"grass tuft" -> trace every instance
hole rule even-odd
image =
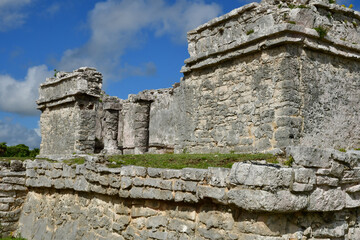
[[[252,29],[246,32],[248,33],[245,34],[249,35],[253,33],[254,33],[254,29]]]
[[[80,165],[85,163],[85,158],[79,157],[80,158],[76,158],[65,160],[62,162],[70,166],[73,165]]]
[[[121,155],[111,156],[107,159],[110,163],[107,167],[114,168],[120,167],[126,165],[133,165],[146,167],[163,168],[177,169],[188,168],[200,168],[205,169],[209,167],[219,167],[230,168],[236,162],[246,161],[253,160],[255,161],[260,160],[265,160],[269,163],[278,163],[277,157],[271,154],[235,154],[232,153],[228,154],[155,154],[133,155]]]
[[[327,34],[328,33],[328,29],[322,26],[317,26],[319,27],[313,28],[318,32],[319,36],[320,39],[324,38]]]
[[[285,166],[291,167],[294,162],[294,158],[290,155],[288,159],[288,161],[287,159],[284,163]]]

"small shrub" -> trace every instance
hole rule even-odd
[[[294,162],[294,158],[290,155],[287,161],[284,162],[284,165],[287,166],[291,167]]]
[[[255,32],[254,31],[252,28],[251,30],[247,31],[247,33],[245,34],[249,35]]]
[[[350,4],[349,7],[351,10],[353,8],[353,4]]]
[[[322,26],[317,26],[319,27],[313,28],[318,32],[319,36],[320,39],[324,38],[327,34],[328,33],[328,29]]]
[[[329,0],[329,3],[332,4],[336,4],[336,0]]]

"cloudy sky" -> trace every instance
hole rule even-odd
[[[71,71],[82,66],[94,66],[104,74],[104,90],[110,95],[126,98],[128,94],[135,93],[147,89],[166,88],[179,81],[182,74],[179,72],[184,60],[188,58],[186,38],[186,32],[211,19],[251,2],[250,0],[93,0],[0,0],[0,142],[6,142],[10,145],[23,143],[31,147],[39,147],[40,139],[38,126],[40,113],[36,108],[35,100],[38,96],[38,86],[47,77],[54,76],[54,70]],[[351,0],[343,0],[348,5]]]

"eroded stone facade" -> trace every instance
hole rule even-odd
[[[71,73],[58,73],[57,77],[49,79],[40,88],[39,108],[43,111],[41,119],[42,136],[41,155],[103,152],[109,154],[133,154],[175,152],[248,152],[271,151],[291,145],[300,145],[351,149],[360,147],[359,107],[360,85],[360,28],[360,13],[325,1],[276,1],[270,0],[246,5],[203,25],[188,33],[189,51],[190,56],[182,70],[184,77],[172,89],[146,90],[125,100],[107,96],[101,90],[101,75],[91,68],[82,68]],[[320,37],[319,32],[326,30],[326,34]]]

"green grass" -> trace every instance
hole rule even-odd
[[[122,155],[112,156],[107,159],[111,163],[107,166],[113,168],[124,166],[122,165],[133,165],[146,167],[163,168],[177,169],[188,168],[201,168],[205,169],[209,167],[221,167],[230,168],[233,163],[237,162],[253,160],[255,161],[260,160],[265,160],[270,163],[278,163],[277,157],[271,154],[145,154],[143,155]]]
[[[342,148],[341,148],[339,149],[337,150],[341,152],[346,152],[346,149]]]

